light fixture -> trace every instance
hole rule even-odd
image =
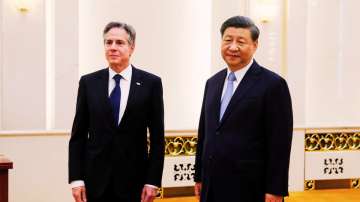
[[[27,13],[29,10],[29,0],[16,0],[16,6],[18,10],[22,13]]]
[[[270,22],[274,20],[278,14],[279,10],[279,5],[281,1],[279,0],[258,0],[254,2],[253,3],[253,11],[256,17],[259,22],[265,24]]]

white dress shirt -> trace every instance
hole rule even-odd
[[[122,77],[120,80],[120,88],[121,92],[120,105],[118,125],[120,122],[123,116],[124,112],[126,108],[130,88],[132,72],[132,66],[130,65],[118,74],[122,76]],[[110,67],[109,70],[109,80],[108,85],[109,83],[108,90],[108,96],[110,97],[111,92],[112,92],[115,87],[115,81],[113,78],[117,73],[113,70]]]
[[[234,72],[236,79],[233,84],[234,84],[233,93],[234,93],[238,86],[241,81],[245,75],[246,73],[253,63],[253,58],[252,58],[248,65]],[[229,75],[231,71],[228,67],[227,70],[227,75],[226,75],[224,84],[222,92],[221,100],[222,100],[226,90],[228,81],[228,75]]]

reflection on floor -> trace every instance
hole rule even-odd
[[[300,192],[294,192],[290,193],[290,197],[286,198],[284,202],[360,202],[360,189],[338,189],[334,190],[319,190]],[[158,199],[154,201],[156,202],[198,202],[198,200],[194,197],[183,197],[179,198],[174,198]]]

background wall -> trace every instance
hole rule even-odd
[[[3,153],[14,162],[13,169],[9,170],[9,202],[71,202],[72,201],[71,189],[67,182],[68,174],[67,164],[68,154],[67,148],[68,142],[68,137],[65,133],[34,132],[16,132],[8,133],[0,132],[0,143],[1,153]]]
[[[293,0],[288,3],[287,8],[287,23],[286,50],[283,52],[286,52],[286,75],[289,87],[291,91],[294,117],[294,122],[297,127],[306,127],[307,122],[306,117],[306,90],[307,82],[306,84],[307,56],[306,54],[307,50],[306,42],[307,38],[307,1],[297,1]]]
[[[2,80],[3,75],[2,72],[3,60],[2,62],[3,54],[3,41],[2,43],[3,38],[2,33],[3,33],[2,28],[3,30],[3,3],[2,1],[4,0],[0,0],[0,86],[4,85],[3,84],[3,78]],[[0,129],[2,129],[2,105],[3,107],[2,100],[2,87],[0,87]]]
[[[43,0],[34,0],[31,5],[31,11],[26,15],[21,14],[16,8],[13,0],[2,0],[2,54],[2,97],[2,128],[8,130],[25,130],[37,128],[41,129],[45,129],[46,118],[44,109],[45,103],[46,73],[45,57],[46,59],[45,40],[45,6]]]
[[[54,92],[53,96],[54,100],[54,110],[52,116],[54,119],[53,125],[49,128],[60,130],[69,129],[71,126],[73,120],[75,108],[75,103],[79,77],[79,37],[78,33],[79,19],[78,12],[79,14],[79,4],[78,0],[62,0],[60,1],[54,0],[54,17],[53,21],[54,27],[54,79]]]
[[[126,1],[74,0],[55,1],[34,0],[28,2],[29,12],[21,14],[16,8],[16,1],[8,0],[0,0],[0,31],[0,126],[2,130],[70,130],[74,112],[78,79],[82,75],[105,67],[102,39],[102,30],[106,23],[112,20],[124,21],[133,25],[137,31],[137,40],[135,53],[132,59],[133,64],[161,76],[163,80],[164,89],[166,130],[196,129],[198,120],[205,81],[211,75],[226,66],[220,55],[220,38],[219,28],[224,20],[231,16],[241,14],[247,15],[254,19],[261,31],[258,51],[255,57],[258,62],[287,78],[293,101],[295,125],[299,127],[357,126],[360,122],[360,90],[357,86],[357,76],[360,72],[356,49],[360,42],[355,36],[360,30],[353,20],[359,17],[355,9],[360,3],[355,0],[341,1],[309,0],[305,1],[291,0],[231,0],[224,3],[219,0],[181,1],[155,0],[150,2],[137,0]]]
[[[336,126],[352,126],[359,125],[360,121],[360,88],[357,87],[358,75],[360,75],[359,60],[356,60],[360,54],[356,49],[360,44],[360,40],[357,36],[360,32],[359,26],[355,25],[355,21],[360,15],[357,9],[360,5],[360,1],[352,0],[347,1],[337,0],[330,1],[322,0],[308,0],[307,25],[307,49],[306,80],[307,84],[306,91],[306,114],[307,125]]]

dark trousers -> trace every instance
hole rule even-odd
[[[88,198],[87,202],[140,202],[140,195],[139,197],[135,196],[129,196],[123,195],[125,196],[119,196],[110,189],[109,191],[107,190],[103,195],[99,197],[93,198],[90,196],[88,196]]]
[[[227,198],[226,200],[226,196],[222,196],[216,195],[216,189],[215,191],[211,185],[208,190],[207,199],[206,201],[201,199],[200,201],[203,202],[220,202],[228,200]],[[239,195],[238,198],[239,196],[238,200],[237,200],[233,198],[229,200],[233,201],[242,202],[261,202],[265,201],[265,195],[264,193],[263,199],[257,199],[254,201],[254,199],[249,199],[243,198],[243,196]],[[284,198],[282,200],[283,202],[285,201]]]
[[[91,192],[90,195],[88,192],[87,201],[88,202],[140,202],[141,200],[141,193],[135,193],[137,194],[131,193],[129,193],[119,194],[118,191],[114,191],[116,190],[113,185],[113,183],[110,183],[106,188],[103,194],[100,195],[102,196],[95,197],[91,196]]]

